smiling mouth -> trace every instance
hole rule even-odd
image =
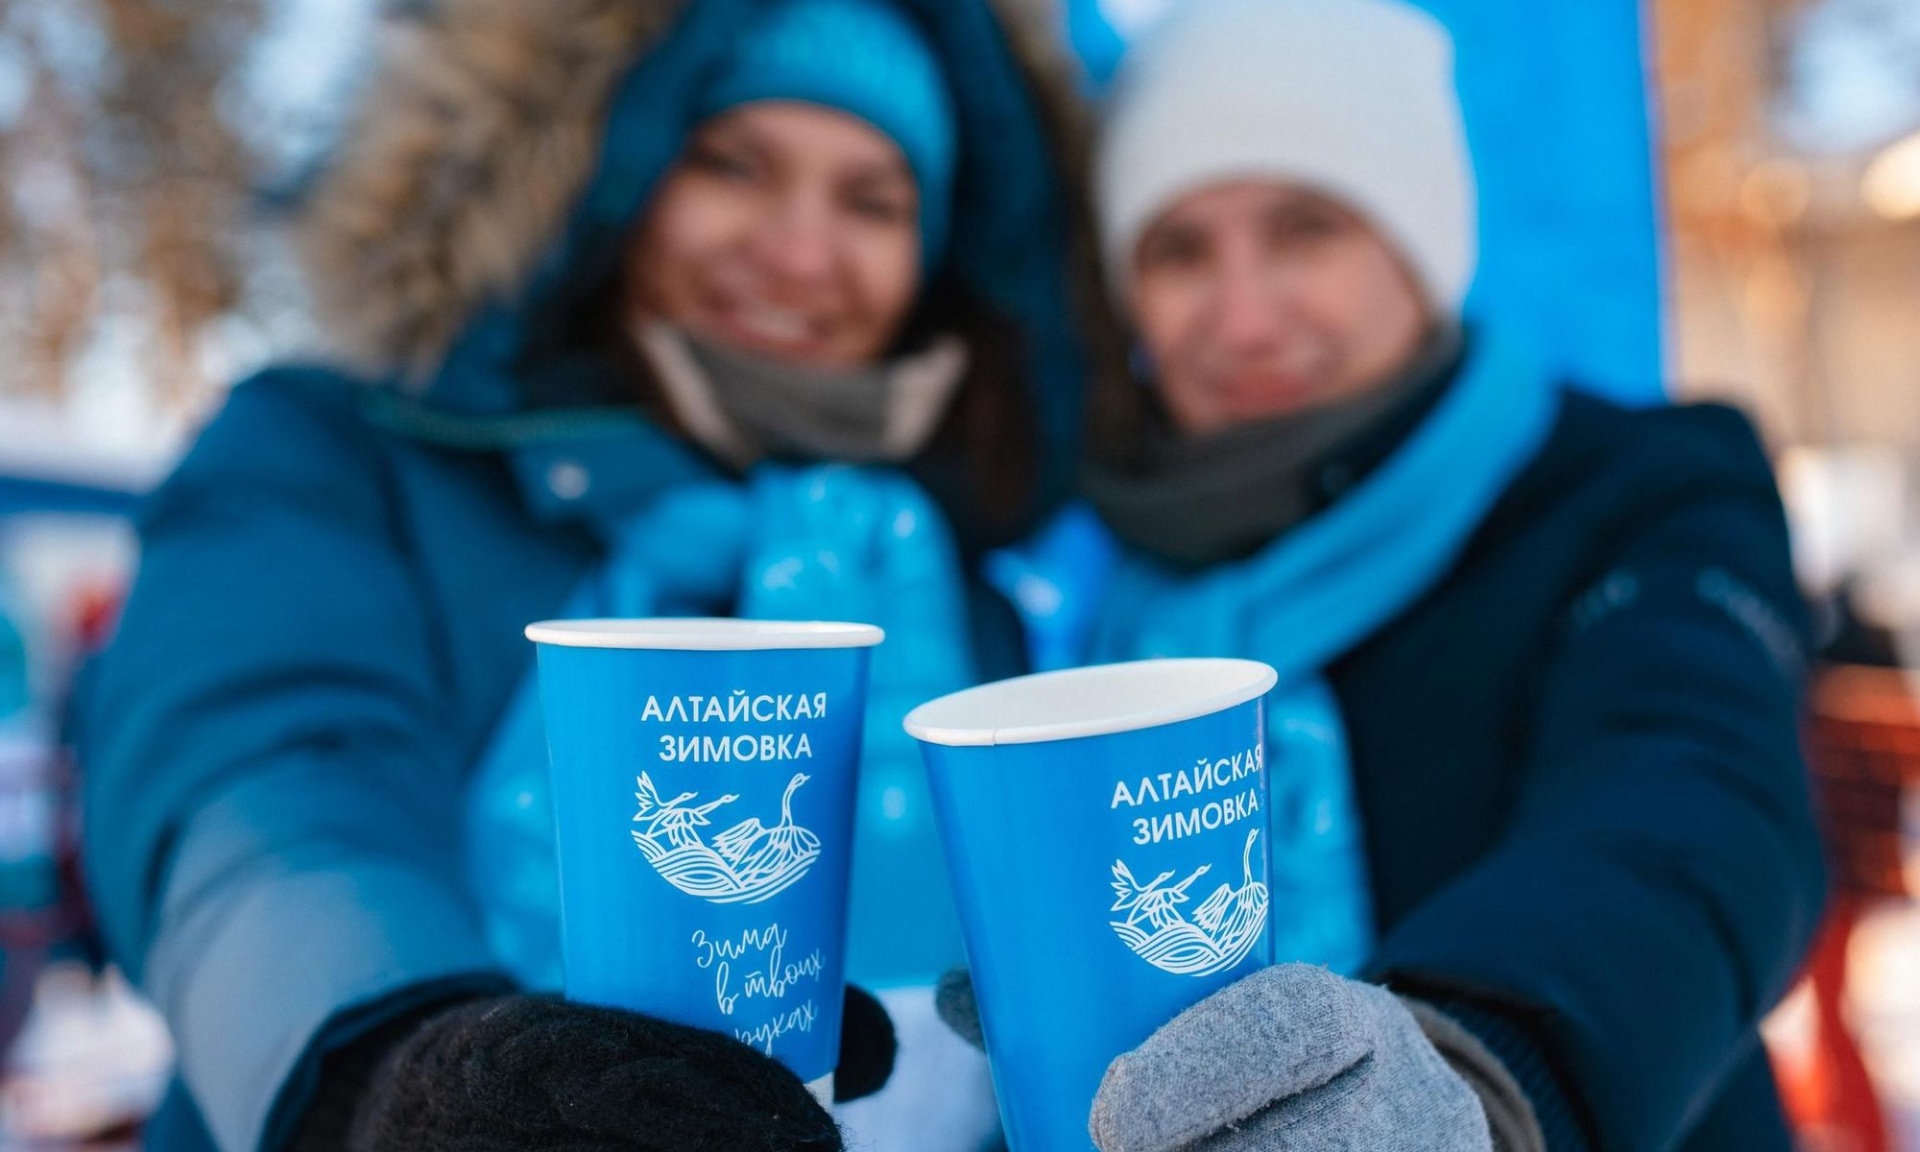
[[[824,343],[822,327],[817,321],[798,311],[762,303],[737,300],[719,300],[710,302],[707,313],[715,330],[712,334],[725,342],[776,354],[803,356],[818,352]]]
[[[1228,403],[1235,406],[1266,406],[1310,399],[1317,389],[1309,377],[1290,374],[1261,372],[1226,377],[1220,383],[1218,393]]]
[[[762,306],[747,306],[734,309],[730,317],[735,325],[747,333],[769,341],[793,344],[806,343],[814,337],[813,327],[805,317],[790,311]]]

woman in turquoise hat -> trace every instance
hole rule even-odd
[[[1082,340],[1071,322],[1070,141],[1038,14],[996,13],[982,0],[448,0],[404,15],[364,115],[306,208],[300,237],[330,346],[321,366],[281,366],[239,386],[142,518],[143,566],[121,629],[84,699],[89,871],[113,951],[166,1014],[178,1046],[180,1084],[148,1144],[154,1148],[838,1148],[836,1124],[783,1068],[728,1039],[532,996],[555,982],[552,854],[524,623],[563,614],[871,618],[893,637],[877,658],[862,791],[850,977],[881,992],[900,1039],[894,1082],[857,1121],[879,1147],[890,1117],[909,1116],[907,1147],[963,1147],[992,1123],[983,1064],[943,1038],[921,985],[959,956],[917,763],[897,721],[911,703],[1019,664],[1019,633],[1007,608],[965,575],[974,556],[1025,531],[1071,476]],[[895,1053],[882,1011],[856,996],[838,1083],[845,1095],[877,1087]],[[915,1111],[914,1084],[972,1085],[948,1115]]]

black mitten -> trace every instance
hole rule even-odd
[[[349,1146],[355,1152],[533,1150],[580,1152],[757,1148],[790,1152],[839,1152],[842,1140],[831,1118],[795,1075],[771,1059],[729,1037],[626,1012],[537,997],[513,996],[459,1003],[429,1015],[390,1048],[354,1108]],[[849,989],[838,1087],[849,1093],[877,1090],[892,1068],[892,1026],[878,1003],[864,993]]]
[[[886,1084],[894,1069],[897,1052],[897,1039],[891,1020],[882,1003],[861,988],[848,986],[845,993],[839,1061],[835,1074],[835,1101],[841,1103],[857,1100],[879,1092]]]

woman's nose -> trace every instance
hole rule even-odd
[[[788,197],[763,218],[757,247],[769,270],[787,280],[809,282],[824,279],[833,268],[835,241],[830,213],[807,197]]]
[[[1223,262],[1214,296],[1214,329],[1216,338],[1227,348],[1237,351],[1263,348],[1277,339],[1283,306],[1268,270],[1251,261],[1230,260]]]

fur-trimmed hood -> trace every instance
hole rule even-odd
[[[358,122],[304,210],[296,233],[331,354],[373,379],[411,381],[439,403],[495,412],[514,405],[512,381],[582,282],[600,271],[682,145],[695,92],[760,0],[437,0],[418,13],[394,19],[387,53]],[[1051,0],[895,0],[919,20],[946,64],[961,125],[961,162],[955,190],[951,272],[1015,321],[1027,341],[1048,440],[1077,437],[1078,399],[1089,330],[1100,313],[1086,213],[1080,209],[1085,120]]]

